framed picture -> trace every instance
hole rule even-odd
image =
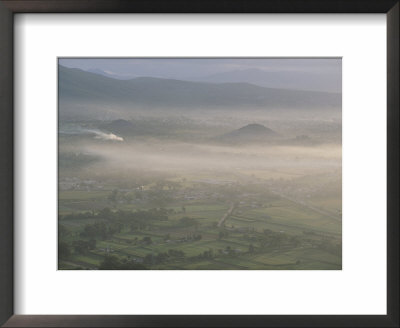
[[[185,3],[181,2],[51,1],[0,1],[2,86],[1,171],[1,220],[0,321],[5,327],[54,326],[93,327],[110,326],[257,326],[278,327],[323,326],[398,327],[398,240],[399,56],[399,1],[301,2],[290,0],[277,2]]]
[[[58,270],[342,270],[342,187],[341,58],[187,58],[86,58],[58,58]]]

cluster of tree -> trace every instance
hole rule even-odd
[[[167,221],[168,219],[169,210],[162,208],[153,208],[155,209],[150,209],[146,211],[143,210],[134,212],[130,211],[117,211],[116,213],[117,217],[128,225],[131,232],[142,230],[148,230],[153,226],[152,222],[157,221]]]
[[[201,253],[196,257],[199,259],[211,259],[215,257],[214,252],[214,250],[212,249],[208,249],[210,250],[206,250]]]
[[[224,255],[232,256],[234,255],[238,255],[239,253],[239,251],[234,249],[232,249],[232,247],[228,245],[223,251],[219,250],[219,254],[223,256]]]
[[[170,214],[171,210],[163,208],[155,208],[147,210],[135,211],[122,211],[124,210],[113,211],[109,208],[105,208],[96,212],[73,213],[59,217],[61,223],[64,220],[75,220],[94,219],[97,221],[93,224],[87,224],[81,234],[81,237],[88,238],[99,238],[104,240],[116,233],[121,232],[124,228],[128,228],[131,232],[139,230],[145,230],[149,229],[153,226],[152,222],[157,221],[164,221],[168,220],[168,214]],[[59,236],[62,237],[67,233],[65,226],[60,225],[59,232]]]
[[[252,254],[255,252],[255,248],[253,244],[250,244],[249,247],[248,251],[251,255]]]
[[[91,239],[89,240],[75,240],[70,243],[63,241],[60,240],[58,244],[58,255],[59,259],[66,260],[70,258],[72,254],[87,254],[90,250],[94,250],[96,247],[96,241],[95,239]]]
[[[191,237],[189,238],[191,238],[195,241],[198,241],[202,239],[202,235],[200,234],[193,234],[189,236]]]
[[[202,235],[198,233],[191,233],[189,234],[188,234],[184,237],[177,241],[187,242],[190,241],[198,241],[202,239]]]
[[[150,230],[154,224],[151,222],[158,221],[168,221],[168,216],[169,210],[162,208],[158,209],[151,209],[146,211],[126,212],[120,211],[119,217],[129,224],[129,227],[131,232],[143,230]]]
[[[76,240],[72,242],[72,246],[75,254],[85,254],[89,252],[90,250],[94,250],[96,247],[96,240],[94,239],[90,239],[89,241],[83,240]]]
[[[168,256],[170,256],[172,258],[183,258],[185,257],[185,253],[181,250],[169,249],[168,252]]]
[[[151,237],[147,236],[146,236],[139,242],[142,244],[146,245],[150,245],[152,244],[152,240]]]
[[[340,243],[336,243],[332,241],[328,240],[321,240],[323,241],[316,242],[313,246],[325,251],[331,254],[341,257],[342,255],[342,244]]]
[[[229,236],[229,232],[225,230],[220,230],[218,234],[218,240],[220,240],[224,238]]]
[[[71,234],[71,232],[68,228],[61,224],[59,224],[58,227],[58,235],[60,239],[68,238]]]
[[[133,238],[135,239],[127,239],[123,240],[126,242],[124,243],[136,245],[138,244],[138,237]]]
[[[58,244],[58,259],[65,260],[66,260],[70,258],[72,253],[71,250],[71,249],[68,243],[63,241],[60,241]]]
[[[166,262],[168,258],[168,254],[165,252],[160,252],[162,253],[152,254],[148,254],[144,257],[144,261],[142,261],[146,264],[152,265],[157,264],[161,264]]]
[[[253,232],[253,233],[248,231],[248,232],[243,234],[242,238],[245,240],[252,242],[257,242],[258,238],[257,234]]]
[[[58,228],[58,240],[59,238],[58,247],[58,258],[61,259],[68,259],[72,256],[72,251],[70,245],[66,240],[67,239],[71,236],[71,231],[63,225],[59,223]]]
[[[168,262],[170,260],[181,260],[185,258],[185,253],[183,252],[184,251],[171,249],[167,251],[169,252],[162,252],[155,254],[147,254],[144,258],[143,262],[146,264],[150,265],[161,264]]]
[[[143,230],[150,230],[152,226],[152,225],[142,221],[136,221],[131,223],[130,222],[129,228],[131,233],[132,232]]]
[[[120,222],[113,222],[97,221],[94,223],[85,225],[83,230],[80,234],[82,237],[87,238],[93,239],[98,238],[104,240],[108,239],[116,233],[122,232],[121,231],[124,225]]]
[[[188,217],[184,216],[186,217],[182,217],[179,221],[179,225],[185,227],[189,227],[193,226],[198,227],[199,224],[196,219]]]
[[[127,258],[122,259],[122,260],[117,257],[113,255],[107,255],[100,264],[99,267],[100,270],[143,270],[148,269],[147,267],[142,264],[133,262],[128,260]]]

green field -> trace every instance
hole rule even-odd
[[[108,269],[105,259],[113,259],[117,268],[146,269],[248,270],[253,269],[276,270],[304,270],[341,269],[341,216],[336,209],[340,203],[339,198],[318,196],[306,201],[300,201],[269,191],[270,187],[263,183],[235,185],[235,192],[225,195],[226,187],[196,183],[186,176],[184,184],[172,191],[164,187],[154,191],[156,183],[139,191],[141,199],[127,198],[128,190],[115,192],[114,186],[105,185],[101,191],[68,190],[59,192],[59,241],[63,243],[59,260],[59,269]],[[157,192],[168,199],[168,204],[154,208],[154,201],[149,197],[158,197]],[[233,209],[219,226],[220,221],[232,207]],[[90,240],[95,240],[95,245],[88,246]]]

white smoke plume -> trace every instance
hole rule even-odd
[[[77,135],[84,134],[88,134],[93,135],[97,139],[108,141],[114,141],[123,142],[124,140],[123,138],[112,133],[107,133],[97,129],[89,129],[81,127],[81,126],[72,125],[70,126],[65,126],[61,128],[60,129],[59,133],[62,134]]]
[[[95,138],[98,139],[110,141],[120,141],[120,142],[124,141],[124,139],[112,133],[106,133],[99,130],[86,130],[87,132],[95,134]]]

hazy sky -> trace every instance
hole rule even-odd
[[[153,58],[140,59],[128,58],[123,59],[109,58],[96,59],[90,58],[75,58],[73,59],[60,59],[59,63],[64,66],[68,67],[79,68],[85,70],[101,70],[120,77],[121,78],[132,78],[140,76],[145,76],[165,78],[195,80],[201,80],[215,74],[226,72],[256,69],[262,72],[273,74],[280,73],[284,75],[286,79],[290,78],[290,73],[292,73],[293,79],[307,80],[313,80],[312,85],[316,86],[320,85],[329,91],[338,92],[341,88],[341,58],[336,58],[316,59],[312,58],[308,59],[283,58],[275,59],[242,59],[228,58],[223,59],[211,58],[210,59],[182,58],[175,59],[171,58],[167,59]]]

